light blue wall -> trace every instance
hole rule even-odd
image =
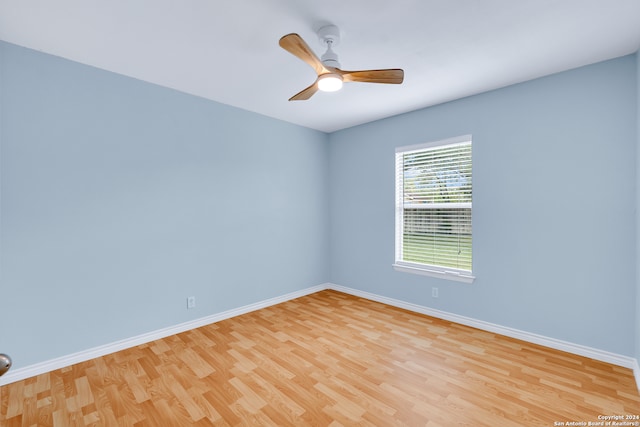
[[[0,352],[11,354],[16,368],[62,356],[326,282],[328,259],[327,179],[328,135],[8,44],[0,43],[1,66],[1,231]],[[186,297],[197,297],[197,309],[186,310]]]
[[[18,368],[290,292],[327,281],[519,329],[640,358],[640,274],[636,282],[637,224],[634,210],[640,206],[640,176],[638,92],[638,55],[625,57],[327,135],[8,44],[0,43],[0,324],[15,326],[0,329],[0,352],[11,353]],[[474,135],[474,284],[468,285],[392,271],[394,236],[394,147],[465,134]],[[199,307],[186,311],[186,296],[196,295]],[[440,298],[431,299],[431,286],[439,286]]]
[[[635,356],[636,360],[640,362],[640,51],[635,53],[636,61],[636,136],[637,140],[636,151],[636,235],[636,278],[637,282],[636,295],[636,323],[635,327],[636,335],[636,352]]]
[[[636,332],[635,272],[636,108],[636,57],[628,56],[330,134],[331,282],[349,287],[632,357]],[[394,147],[464,135],[473,134],[474,188],[473,241],[475,282],[470,285],[394,271]],[[439,299],[431,298],[431,287],[439,286]]]

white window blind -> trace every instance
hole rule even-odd
[[[401,147],[396,150],[396,266],[401,266],[432,271],[437,273],[470,276],[472,268],[472,146],[471,135],[441,141],[406,147]]]

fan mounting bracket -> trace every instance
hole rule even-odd
[[[334,25],[327,25],[318,29],[317,33],[319,40],[323,47],[327,48],[328,46],[334,47],[338,46],[340,42],[340,31],[338,27]]]

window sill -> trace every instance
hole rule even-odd
[[[396,264],[398,263],[392,265],[396,271],[428,276],[454,281],[466,283],[473,283],[475,276],[453,271],[439,270],[432,269],[417,265]]]

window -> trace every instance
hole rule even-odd
[[[470,135],[440,141],[405,147],[396,148],[396,257],[394,267],[398,270],[468,282],[473,282],[472,269],[472,141]]]

